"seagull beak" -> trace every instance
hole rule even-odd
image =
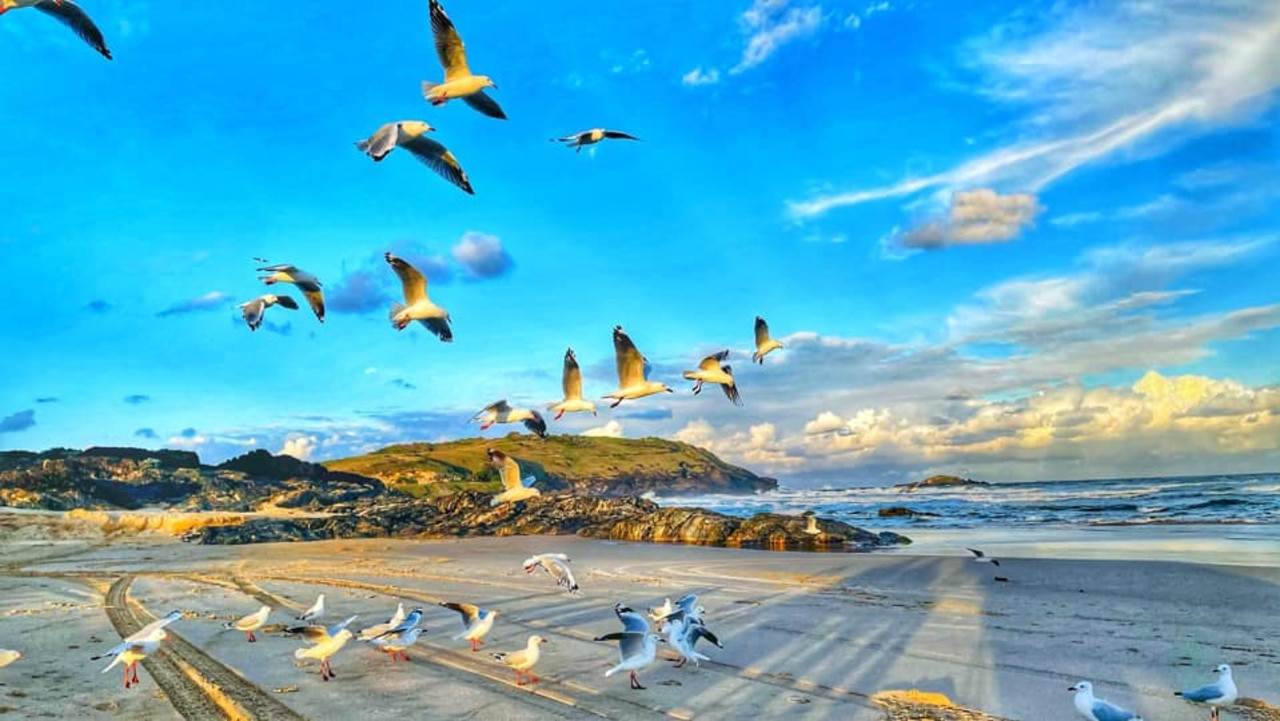
[[[1077,690],[1077,687],[1076,686],[1075,686],[1068,687],[1067,691],[1073,691]]]

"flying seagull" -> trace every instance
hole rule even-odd
[[[103,34],[81,7],[71,0],[0,0],[0,16],[12,9],[31,7],[39,10],[61,22],[108,60],[112,60],[112,54],[106,46]]]
[[[452,152],[439,143],[426,137],[426,133],[436,130],[424,121],[400,121],[383,124],[369,139],[356,142],[357,148],[371,157],[375,162],[379,162],[397,146],[403,147],[447,180],[469,194],[475,194],[469,178]]]
[[[491,404],[475,415],[471,420],[481,423],[480,430],[486,430],[495,424],[504,423],[522,422],[528,430],[542,438],[546,437],[546,424],[541,414],[536,410],[521,408],[512,408],[504,398]]]
[[[569,347],[564,356],[562,380],[563,398],[561,402],[550,405],[547,409],[557,411],[554,420],[558,420],[567,412],[582,412],[589,411],[594,417],[597,413],[594,402],[584,400],[582,393],[582,375],[574,351]]]
[[[290,295],[284,295],[266,294],[238,306],[242,311],[242,316],[248,326],[252,331],[256,331],[263,323],[266,308],[277,305],[296,311],[300,307]]]
[[[568,147],[577,148],[576,152],[580,152],[581,147],[594,144],[606,139],[626,139],[639,141],[641,139],[623,132],[599,128],[595,128],[559,138],[551,138],[549,142],[562,142]]]
[[[522,676],[527,677],[530,683],[538,683],[538,677],[530,673],[530,669],[536,664],[540,657],[540,645],[548,643],[548,639],[537,635],[531,635],[528,640],[526,646],[523,650],[512,652],[498,652],[491,654],[494,659],[511,667],[516,671],[517,685],[523,685]]]
[[[612,336],[615,350],[616,369],[619,382],[618,389],[602,397],[615,400],[610,407],[616,407],[624,400],[635,399],[662,392],[675,392],[662,383],[648,380],[648,373],[651,366],[628,336],[620,325],[614,327]]]
[[[268,285],[272,285],[278,282],[291,283],[297,286],[303,292],[306,299],[318,320],[323,323],[325,314],[325,305],[320,281],[313,275],[288,264],[278,264],[258,268],[258,271],[267,272],[272,274],[258,278]]]
[[[233,622],[228,622],[224,624],[224,628],[237,630],[246,633],[247,641],[251,643],[256,642],[254,631],[262,627],[265,623],[271,610],[271,606],[263,605],[257,612],[245,616]]]
[[[760,316],[756,316],[754,327],[755,343],[756,349],[752,356],[752,360],[757,363],[762,365],[764,361],[764,357],[772,351],[783,348],[783,344],[776,340],[770,337],[768,323]]]
[[[1141,717],[1129,711],[1094,696],[1091,682],[1081,681],[1067,689],[1076,692],[1073,704],[1081,716],[1092,721],[1143,721]]]
[[[580,596],[580,590],[569,564],[571,559],[564,553],[545,553],[533,555],[524,561],[523,566],[526,573],[533,573],[538,567],[542,568],[556,579],[557,585],[565,587],[571,595]]]
[[[454,25],[437,0],[430,0],[429,7],[431,26],[436,50],[445,74],[444,83],[422,82],[423,96],[435,106],[443,105],[450,99],[459,98],[476,110],[487,116],[498,119],[506,119],[506,115],[498,104],[483,91],[487,86],[497,89],[497,85],[487,76],[472,74],[468,66],[464,44]]]
[[[1219,707],[1233,704],[1239,695],[1233,679],[1231,667],[1227,664],[1221,664],[1213,669],[1214,674],[1219,674],[1219,678],[1215,683],[1191,690],[1175,692],[1175,695],[1183,698],[1188,701],[1206,704],[1211,707],[1211,721],[1219,721]]]
[[[491,507],[499,505],[503,503],[520,501],[541,495],[538,489],[531,487],[536,480],[533,475],[522,479],[517,461],[506,454],[490,447],[487,451],[491,465],[498,469],[503,487],[503,491],[494,496],[491,501]]]
[[[684,379],[696,381],[693,390],[694,395],[699,394],[704,383],[709,382],[721,385],[727,398],[735,405],[743,405],[734,380],[731,366],[722,363],[731,352],[727,349],[709,356],[701,361],[698,369],[693,371],[683,371]]]
[[[169,637],[165,627],[182,618],[182,613],[175,610],[124,638],[121,643],[104,653],[93,656],[89,660],[97,660],[108,657],[113,657],[112,662],[101,673],[105,673],[119,663],[124,663],[124,688],[131,688],[139,683],[136,670],[137,662],[144,659],[156,650],[162,640]]]
[[[624,604],[618,602],[614,607],[615,613],[624,626],[624,630],[596,637],[594,641],[615,640],[619,641],[619,663],[605,672],[606,678],[620,671],[630,671],[631,689],[642,690],[646,688],[639,683],[636,672],[652,663],[656,658],[656,644],[661,640],[659,636],[650,632],[649,622],[643,616]]]
[[[974,555],[974,561],[980,563],[989,563],[997,567],[1000,565],[999,560],[988,556],[983,551],[966,547],[966,549]]]
[[[470,604],[451,602],[440,602],[439,605],[457,612],[461,615],[464,630],[452,638],[456,640],[469,640],[472,652],[476,652],[483,643],[482,639],[491,629],[495,619],[499,612],[495,610],[486,610]]]
[[[433,303],[427,295],[427,278],[418,269],[406,261],[393,255],[388,250],[385,254],[385,259],[402,282],[405,303],[393,303],[390,313],[391,322],[397,330],[403,330],[411,321],[418,320],[443,342],[452,342],[451,320],[447,311]]]

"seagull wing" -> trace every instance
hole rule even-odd
[[[445,71],[445,81],[471,76],[467,62],[464,44],[454,25],[437,0],[429,0],[430,21],[436,50],[441,64]]]
[[[427,279],[418,269],[406,261],[393,255],[388,250],[385,254],[386,262],[391,265],[393,270],[402,282],[403,292],[406,303],[411,305],[427,299]]]
[[[297,301],[288,295],[277,295],[277,304],[285,308],[296,310],[299,308]]]
[[[613,342],[615,347],[616,367],[620,387],[624,388],[641,384],[645,381],[645,360],[627,334],[623,331],[621,326],[615,326],[613,333]]]
[[[443,342],[452,342],[453,338],[449,317],[443,318],[430,318],[419,321]]]
[[[262,298],[258,298],[251,301],[241,304],[242,314],[243,319],[251,330],[255,330],[262,325],[265,308],[265,300]]]
[[[718,353],[705,357],[699,364],[699,369],[702,370],[716,371],[721,369],[721,362],[728,358],[730,350],[726,349]]]
[[[562,382],[564,400],[582,399],[582,374],[574,352],[571,348],[566,351],[564,358]]]
[[[501,414],[508,413],[512,410],[506,399],[502,399],[485,407],[481,413],[488,413]]]
[[[503,487],[506,491],[518,490],[524,487],[520,476],[518,463],[512,458],[504,454],[499,472]]]
[[[110,61],[112,54],[106,46],[103,34],[90,18],[84,10],[71,0],[62,0],[58,2],[51,0],[44,0],[34,5],[35,8],[58,20],[67,26],[78,36]]]
[[[620,621],[623,623],[625,632],[638,634],[642,637],[649,632],[649,623],[642,615],[626,607],[614,609]]]
[[[506,115],[497,102],[490,97],[482,89],[464,97],[461,99],[470,106],[485,115],[497,119],[506,119]]]
[[[682,611],[686,613],[692,613],[697,607],[699,597],[695,594],[687,594],[676,601],[675,606]]]
[[[760,316],[756,316],[754,327],[755,343],[758,348],[762,347],[769,339],[769,328],[767,322]]]
[[[328,629],[323,626],[317,625],[307,625],[305,626],[297,626],[286,629],[287,632],[297,634],[301,636],[307,641],[313,644],[319,644],[333,640]]]
[[[397,145],[399,134],[398,123],[387,123],[380,127],[369,139],[356,142],[357,148],[369,155],[375,162],[380,161]]]
[[[571,593],[576,593],[579,587],[571,569],[566,560],[561,560],[552,556],[548,556],[543,558],[542,564],[556,580],[558,585],[563,586],[568,589]]]
[[[265,272],[281,272],[286,273],[292,276],[297,271],[296,267],[290,264],[276,264],[257,268],[258,271]]]
[[[442,602],[440,605],[457,612],[461,615],[465,627],[469,628],[475,623],[479,621],[480,609],[474,605],[462,603],[446,602]]]
[[[313,312],[319,321],[323,322],[325,314],[325,303],[322,291],[317,288],[313,290],[304,289],[304,294],[307,301]]]
[[[981,558],[985,557],[985,553],[979,550],[965,547],[969,551],[976,557]]]
[[[721,384],[723,391],[728,399],[736,406],[742,406],[742,401],[735,382],[725,384]],[[732,371],[730,366],[726,365],[721,369],[732,378]]]
[[[640,140],[639,138],[620,131],[605,130],[603,134],[605,138]]]
[[[1204,702],[1210,699],[1218,698],[1224,695],[1223,689],[1216,683],[1195,689],[1181,692],[1181,696],[1187,700],[1197,702]]]
[[[474,194],[469,178],[454,155],[441,144],[422,135],[400,140],[399,144],[414,155],[418,159],[447,180],[469,194]]]
[[[1135,718],[1135,714],[1101,699],[1096,699],[1092,705],[1091,710],[1096,721],[1131,721]]]

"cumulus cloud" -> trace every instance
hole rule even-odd
[[[26,430],[36,425],[34,408],[16,412],[4,418],[0,419],[0,434],[7,433],[14,433]]]
[[[163,317],[215,310],[225,306],[230,299],[228,294],[218,291],[213,291],[171,306],[157,313],[157,317]]]
[[[952,195],[950,206],[943,216],[931,219],[901,234],[896,241],[904,247],[931,250],[953,245],[965,245],[1007,242],[1019,236],[1023,230],[1033,225],[1036,217],[1043,209],[1034,195],[1025,193],[1002,195],[990,189],[981,188],[969,191],[958,191]]]
[[[139,428],[134,432],[134,436],[147,439],[158,440],[159,436],[154,429],[148,428]]]
[[[741,59],[729,72],[737,74],[763,63],[784,45],[815,33],[823,23],[823,14],[820,6],[796,7],[789,6],[789,0],[756,0],[739,18],[739,24],[747,40]]]
[[[371,269],[363,269],[354,271],[340,278],[325,293],[326,307],[329,312],[358,314],[388,309],[393,301],[388,281],[384,276],[387,271],[379,271]]]
[[[128,404],[135,405],[139,405],[147,402],[151,400],[150,395],[136,394],[124,396],[123,401]]]
[[[720,79],[720,71],[714,68],[707,70],[701,67],[697,67],[680,77],[683,85],[690,86],[697,86],[710,85],[718,83]]]
[[[513,261],[497,237],[469,230],[451,250],[452,258],[460,264],[470,279],[477,280],[496,278],[506,274],[513,268]]]
[[[315,436],[303,434],[291,434],[285,440],[281,449],[276,455],[287,455],[303,461],[309,461],[319,444],[319,440]]]
[[[586,429],[579,434],[583,436],[619,438],[623,436],[623,429],[621,424],[617,419],[612,419],[603,425]]]

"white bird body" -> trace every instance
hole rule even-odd
[[[1227,664],[1221,664],[1213,669],[1214,673],[1219,674],[1219,679],[1214,683],[1194,689],[1178,692],[1174,694],[1194,703],[1202,703],[1211,706],[1211,721],[1217,721],[1219,716],[1217,707],[1230,705],[1234,703],[1238,697],[1238,690],[1233,678],[1231,667]]]
[[[422,86],[424,97],[435,106],[442,105],[451,99],[459,98],[481,113],[497,119],[505,119],[506,115],[498,104],[484,92],[485,88],[497,88],[496,83],[488,76],[472,74],[469,68],[464,44],[454,25],[437,0],[429,0],[429,11],[434,43],[440,63],[445,72],[444,81],[439,83],[423,81]]]
[[[527,677],[531,683],[537,683],[538,677],[528,672],[540,660],[540,645],[549,642],[546,638],[536,635],[531,635],[527,641],[526,646],[523,650],[512,652],[497,652],[492,654],[494,659],[511,667],[515,670],[517,678],[517,685],[523,685],[522,677]]]
[[[456,640],[467,640],[471,643],[472,651],[477,651],[479,646],[483,644],[482,639],[492,628],[495,619],[499,612],[495,610],[486,610],[471,604],[448,602],[442,602],[438,604],[461,614],[464,630],[452,638]]]
[[[106,46],[103,35],[84,10],[71,0],[0,0],[0,16],[12,9],[34,8],[59,21],[65,25],[108,60],[112,60],[112,54]]]
[[[1081,681],[1067,690],[1077,691],[1073,699],[1074,705],[1079,714],[1090,721],[1144,721],[1132,712],[1095,697],[1093,693],[1092,684],[1087,681]]]
[[[376,162],[380,162],[396,147],[402,147],[442,177],[468,194],[475,194],[467,175],[454,154],[443,145],[425,136],[427,132],[434,132],[434,128],[424,121],[404,120],[384,124],[367,139],[355,142],[356,147]]]
[[[22,658],[22,654],[17,650],[0,649],[0,668],[4,668]]]
[[[417,321],[426,327],[443,342],[452,342],[453,338],[450,316],[446,310],[431,301],[427,293],[427,280],[424,274],[411,264],[387,251],[384,256],[386,261],[401,280],[405,303],[394,303],[391,308],[390,317],[393,326],[398,330],[403,330],[411,321]]]
[[[693,621],[683,616],[669,620],[666,631],[668,643],[682,656],[678,665],[683,666],[687,661],[692,660],[696,666],[700,665],[700,660],[710,660],[709,657],[697,652],[693,645],[695,638],[690,632]]]
[[[356,639],[362,641],[367,641],[395,628],[405,620],[405,612],[403,602],[399,602],[395,613],[386,622],[375,625],[360,631]]]
[[[813,535],[818,535],[824,533],[818,526],[817,520],[816,516],[810,515],[807,518],[807,525],[804,531],[806,534]]]
[[[494,507],[503,503],[516,502],[541,495],[539,490],[531,486],[535,479],[531,476],[525,479],[521,478],[518,464],[516,460],[498,450],[490,448],[488,452],[490,463],[498,469],[504,490],[492,497],[490,505]]]
[[[471,420],[480,423],[480,431],[486,430],[496,424],[500,424],[520,422],[529,430],[540,437],[546,438],[546,423],[539,411],[527,408],[511,407],[506,400],[502,399],[491,404],[473,416]]]
[[[594,403],[583,398],[581,371],[572,348],[568,348],[565,353],[563,365],[562,380],[563,398],[560,402],[549,406],[549,410],[556,411],[555,420],[559,420],[565,413],[582,412],[590,412],[593,416],[597,415],[596,407]]]
[[[636,672],[656,661],[657,644],[661,638],[656,634],[651,633],[648,621],[643,616],[624,604],[618,602],[614,607],[615,613],[624,626],[624,630],[597,637],[593,640],[615,640],[619,642],[619,663],[605,672],[606,678],[621,671],[630,671],[631,688],[638,690],[644,689],[637,679]]]
[[[742,403],[733,375],[731,366],[721,364],[731,352],[727,349],[707,357],[701,361],[698,369],[691,371],[684,371],[683,375],[684,379],[696,381],[693,390],[694,394],[699,394],[704,383],[711,383],[721,385],[727,398],[736,406]]]
[[[324,618],[325,610],[325,593],[320,593],[313,605],[295,619],[306,622],[316,622]]]
[[[349,629],[344,628],[335,635],[324,639],[315,645],[297,649],[294,653],[295,658],[301,660],[310,658],[319,660],[321,664],[322,679],[326,681],[333,677],[329,662],[330,658],[340,650],[354,636]]]
[[[252,331],[256,331],[263,323],[266,308],[276,305],[295,310],[300,307],[290,295],[265,294],[250,301],[237,305],[242,311],[242,316],[246,323]]]
[[[661,382],[649,380],[647,376],[649,365],[647,361],[620,326],[614,326],[613,333],[616,368],[619,384],[617,389],[602,397],[615,400],[610,407],[615,407],[625,400],[632,400],[659,393],[674,391]]]
[[[253,632],[264,626],[272,608],[264,604],[259,610],[252,614],[247,615],[233,622],[224,624],[224,628],[237,630],[246,633],[248,642],[256,642],[256,638]]]
[[[96,660],[110,656],[113,660],[101,673],[105,673],[119,663],[124,663],[124,687],[127,689],[137,685],[139,681],[136,668],[137,662],[154,653],[162,640],[168,638],[166,627],[183,616],[179,611],[172,611],[167,615],[148,624],[136,632],[127,637],[119,644],[103,654],[94,656],[89,660]]]
[[[570,566],[570,559],[565,553],[546,553],[533,555],[524,561],[523,566],[528,574],[541,567],[556,579],[557,585],[565,587],[571,595],[580,595],[580,590]]]
[[[426,629],[419,625],[409,629],[401,631],[389,632],[377,638],[372,638],[368,641],[383,652],[388,653],[392,661],[400,659],[406,662],[410,660],[405,651],[417,641],[419,637]]]
[[[778,341],[771,338],[769,334],[769,330],[767,322],[760,316],[756,316],[754,327],[754,333],[756,350],[753,352],[752,360],[759,364],[763,364],[765,356],[772,351],[783,348],[783,344]]]

